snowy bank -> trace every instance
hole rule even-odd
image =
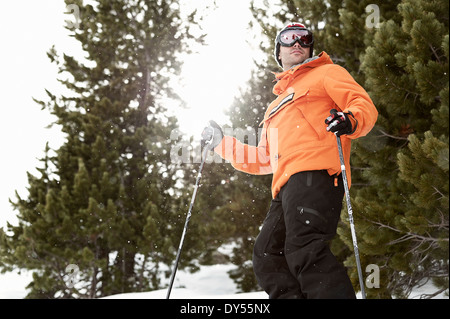
[[[215,265],[211,266],[202,266],[200,271],[192,274],[184,271],[178,271],[176,276],[171,294],[169,299],[183,299],[187,300],[202,299],[268,299],[268,295],[264,291],[245,293],[239,293],[234,282],[228,277],[228,271],[234,268],[234,265]],[[162,289],[148,292],[120,294],[105,297],[102,299],[165,299],[167,294],[167,289]],[[432,283],[428,283],[413,290],[408,299],[419,299],[424,294],[430,294],[436,290]],[[435,299],[449,299],[444,292],[432,298]],[[357,293],[357,298],[361,299],[361,294]]]

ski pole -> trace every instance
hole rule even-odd
[[[203,152],[202,153],[202,157],[201,162],[194,189],[190,204],[185,223],[180,242],[173,270],[172,271],[169,287],[167,292],[166,299],[169,299],[177,270],[181,252],[183,246],[184,240],[187,230],[189,221],[191,217],[192,209],[194,204],[202,173],[203,168],[207,155],[207,153],[210,149],[210,145],[212,141],[213,136],[210,141],[206,141]]]
[[[362,275],[361,263],[360,260],[356,234],[353,217],[353,212],[350,197],[345,165],[342,147],[340,136],[337,135],[337,132],[335,132],[339,154],[340,161],[343,180],[346,199],[347,206],[348,210],[349,220],[352,238],[357,267],[360,285],[362,297],[362,299],[366,299],[365,291],[364,286],[364,281]],[[333,114],[337,113],[337,110],[333,109],[329,113]]]

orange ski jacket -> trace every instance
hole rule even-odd
[[[343,67],[334,64],[326,52],[321,52],[317,59],[294,67],[276,75],[277,82],[273,89],[273,93],[278,96],[269,106],[260,125],[263,125],[260,140],[257,146],[253,146],[242,143],[232,136],[225,136],[220,144],[213,150],[219,155],[230,162],[235,169],[251,174],[261,175],[268,174],[273,174],[272,188],[272,195],[274,199],[283,185],[288,181],[290,176],[301,171],[320,170],[327,170],[330,175],[342,173],[335,134],[326,131],[325,119],[330,115],[330,110],[334,108],[340,111],[352,113],[354,117],[352,121],[354,132],[350,135],[342,135],[341,138],[349,187],[351,183],[350,168],[350,160],[351,140],[366,135],[373,127],[377,119],[378,113],[372,101],[367,93]]]

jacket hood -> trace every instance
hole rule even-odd
[[[280,73],[275,73],[276,80],[277,82],[274,87],[272,92],[276,95],[281,95],[287,88],[292,80],[299,75],[313,68],[328,64],[333,64],[333,62],[327,53],[323,51],[318,56],[313,58],[308,62],[308,60],[304,61],[306,62],[293,67],[290,69]]]

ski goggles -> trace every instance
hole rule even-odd
[[[297,41],[303,47],[310,47],[313,45],[314,41],[312,33],[310,31],[303,29],[302,30],[296,29],[287,29],[289,30],[282,31],[278,36],[277,42],[286,47],[289,47],[293,46]]]

